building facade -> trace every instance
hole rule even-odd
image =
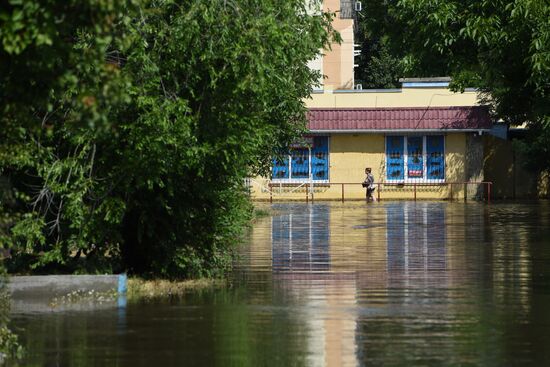
[[[341,33],[343,41],[340,45],[334,45],[310,65],[325,74],[321,90],[315,91],[307,101],[309,134],[288,149],[288,153],[274,159],[271,177],[258,177],[249,181],[250,194],[257,200],[295,200],[314,199],[318,200],[365,199],[365,189],[360,185],[365,177],[365,168],[370,167],[375,177],[377,189],[374,196],[383,199],[457,199],[486,197],[488,188],[484,182],[484,140],[492,127],[487,107],[479,105],[477,92],[473,90],[455,94],[448,89],[449,78],[404,79],[400,89],[370,90],[354,89],[353,73],[354,61],[353,17],[354,1],[325,0],[322,8],[327,11],[337,12],[333,27]]]

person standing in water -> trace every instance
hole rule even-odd
[[[362,184],[362,186],[366,188],[366,197],[367,201],[374,201],[373,192],[375,191],[374,180],[375,182],[374,177],[371,171],[371,167],[370,169],[369,167],[365,169],[366,178]]]

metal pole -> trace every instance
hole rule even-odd
[[[376,184],[378,185],[378,190],[376,191],[378,191],[377,195],[378,197],[378,201],[380,201],[380,183]]]
[[[453,201],[453,183],[449,183],[450,187],[450,201]]]
[[[344,201],[344,183],[342,183],[341,186],[341,194],[342,204]]]
[[[468,185],[465,181],[464,186],[464,202],[467,202],[467,195]]]
[[[414,184],[414,198],[415,202],[417,199],[417,195],[416,190],[417,186],[415,182]]]
[[[306,187],[306,203],[310,202],[309,201],[309,187],[308,185],[304,186]]]
[[[270,203],[273,203],[273,187],[271,183],[267,186],[269,187],[270,197]]]

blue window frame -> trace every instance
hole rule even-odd
[[[309,148],[299,148],[297,149],[291,149],[291,177],[297,179],[305,179],[309,178]]]
[[[387,172],[387,176],[388,180],[403,180],[404,176],[404,136],[388,136],[386,140],[386,150]]]
[[[311,158],[312,176],[313,180],[328,180],[329,156],[328,137],[314,137],[314,142],[313,146],[311,150]]]
[[[440,180],[444,179],[445,166],[444,151],[444,140],[443,136],[427,136],[426,139],[427,161],[427,178],[430,179]]]
[[[289,173],[288,166],[289,168],[288,160],[288,156],[284,156],[282,157],[273,159],[272,170],[272,175],[274,179],[288,179],[289,177]]]
[[[291,181],[307,181],[311,179],[317,181],[328,181],[329,177],[329,140],[327,136],[315,136],[310,139],[310,146],[297,146],[290,149],[288,154],[273,159],[272,176],[272,180]]]
[[[388,181],[411,182],[442,182],[445,178],[445,167],[444,136],[440,135],[428,136],[386,136],[386,177]]]

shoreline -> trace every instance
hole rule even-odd
[[[212,279],[206,278],[182,280],[150,279],[152,280],[135,277],[130,277],[128,280],[128,287],[126,295],[129,302],[136,301],[158,298],[181,296],[187,292],[227,286],[228,282],[227,279]]]
[[[228,285],[228,279],[210,279],[206,278],[181,280],[153,279],[145,279],[138,277],[128,277],[124,274],[119,275],[97,275],[35,276],[14,277],[15,281],[11,285],[8,277],[5,292],[10,300],[9,313],[32,313],[97,310],[115,307],[126,307],[127,304],[165,298],[182,297],[188,292],[224,287]]]

